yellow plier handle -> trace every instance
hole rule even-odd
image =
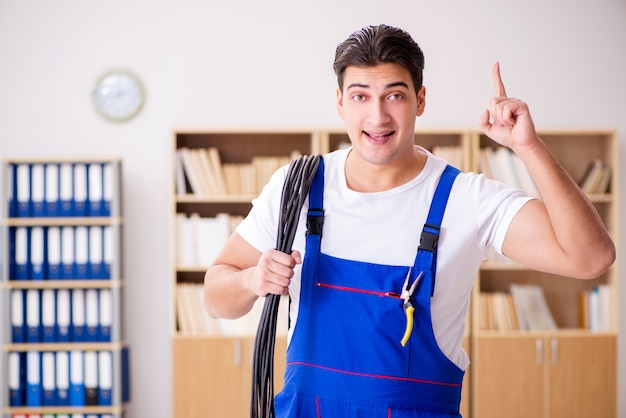
[[[405,312],[406,318],[406,326],[404,334],[401,343],[402,347],[405,347],[412,332],[413,327],[414,311],[415,310],[411,302],[406,302],[403,307]]]

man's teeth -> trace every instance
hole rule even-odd
[[[386,132],[388,133],[384,133],[376,134],[368,133],[368,137],[369,136],[374,139],[382,139],[388,137],[394,133],[392,132]]]

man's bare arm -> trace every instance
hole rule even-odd
[[[232,319],[240,317],[249,312],[257,299],[268,294],[287,294],[289,285],[294,273],[294,266],[301,263],[301,254],[295,250],[291,255],[273,249],[261,253],[235,232],[231,236],[211,267],[206,272],[204,282],[204,305],[206,310],[211,316]]]
[[[492,99],[489,110],[482,115],[479,122],[484,132],[495,141],[512,149],[523,161],[530,173],[541,195],[541,201],[534,200],[526,204],[513,219],[503,244],[503,251],[506,256],[522,264],[535,269],[576,278],[594,278],[606,271],[615,260],[616,252],[614,244],[597,212],[585,195],[561,166],[537,134],[527,104],[517,99],[508,98],[500,74],[499,64],[495,63],[493,71],[494,85],[496,96]]]

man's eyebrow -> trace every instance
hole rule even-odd
[[[398,81],[386,85],[386,88],[400,87],[404,87],[408,89],[409,87],[407,83],[403,81]]]
[[[400,87],[404,87],[408,89],[409,87],[407,83],[403,81],[396,81],[398,82],[393,82],[386,85],[385,88],[390,89],[388,88]],[[362,83],[353,83],[347,86],[347,90],[351,89],[352,88],[368,88],[371,86],[370,85]]]
[[[353,83],[349,85],[348,85],[346,89],[348,90],[352,88],[367,88],[371,87],[367,84],[359,83]]]

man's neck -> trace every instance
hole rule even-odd
[[[359,157],[354,150],[351,150],[346,160],[345,169],[346,182],[349,189],[359,192],[368,193],[386,191],[402,185],[410,181],[419,175],[425,165],[427,158],[426,154],[419,148],[414,147],[413,152],[409,153],[406,157],[388,164],[372,164]]]

